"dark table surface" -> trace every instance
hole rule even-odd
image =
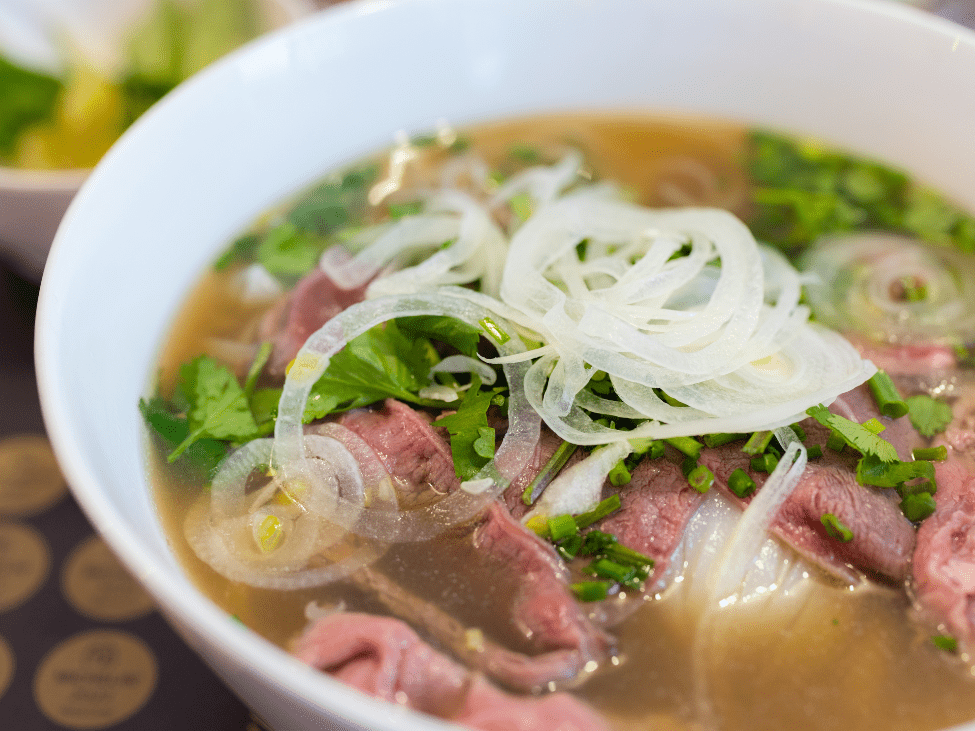
[[[150,599],[127,574],[94,531],[64,485],[46,480],[51,497],[42,505],[24,506],[11,497],[18,481],[42,481],[44,461],[50,455],[41,416],[33,363],[33,326],[38,287],[0,265],[0,728],[21,731],[62,731],[66,728],[107,729],[114,731],[259,731],[264,727],[176,635],[155,610]]]

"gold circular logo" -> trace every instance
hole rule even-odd
[[[103,621],[120,621],[133,619],[149,613],[154,607],[154,601],[132,577],[100,537],[93,535],[76,546],[64,564],[61,580],[62,590],[69,603],[80,613],[92,619]]]
[[[13,652],[8,643],[0,635],[0,698],[2,698],[9,687],[13,677],[15,665],[15,661]]]
[[[50,551],[43,535],[33,528],[24,524],[0,522],[0,613],[19,605],[33,595],[43,584],[47,577],[51,563]]]
[[[118,723],[134,715],[150,698],[156,686],[158,671],[154,655],[141,639],[126,632],[102,630],[94,630],[73,635],[54,648],[42,659],[34,679],[34,693],[37,706],[51,721],[71,729],[101,729]]]
[[[24,434],[0,440],[0,515],[28,516],[41,512],[57,503],[65,493],[67,487],[46,436],[32,434]]]

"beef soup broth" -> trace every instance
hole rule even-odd
[[[963,575],[972,490],[967,372],[961,351],[971,332],[911,332],[904,315],[942,306],[939,267],[963,267],[965,255],[932,264],[914,250],[922,237],[952,251],[975,246],[975,221],[899,172],[807,143],[705,120],[560,116],[495,124],[457,133],[445,128],[330,178],[303,196],[262,217],[200,281],[173,327],[160,361],[157,396],[141,404],[153,434],[152,471],[160,517],[182,564],[212,601],[270,640],[371,693],[477,727],[489,727],[480,703],[522,719],[535,713],[573,727],[775,729],[939,729],[975,718],[970,642],[973,633]],[[828,412],[879,428],[898,459],[913,464],[912,448],[947,447],[930,481],[923,470],[884,486],[855,484],[874,446],[837,437],[832,417],[796,419],[809,463],[781,509],[772,509],[752,543],[734,532],[742,508],[760,500],[781,447],[755,448],[750,429],[716,442],[699,431],[697,455],[679,441],[644,440],[587,478],[598,490],[583,506],[536,516],[548,488],[530,509],[521,494],[554,455],[570,452],[559,476],[595,459],[585,446],[568,451],[546,426],[528,467],[494,500],[428,537],[387,543],[372,536],[320,538],[344,530],[324,521],[315,528],[324,548],[295,563],[269,564],[270,575],[307,577],[323,567],[366,556],[341,576],[297,581],[253,579],[236,563],[215,559],[200,531],[219,517],[191,517],[210,506],[209,481],[239,437],[220,415],[243,407],[252,419],[243,430],[268,439],[284,373],[303,339],[393,271],[422,264],[431,247],[405,247],[349,286],[316,272],[322,251],[335,271],[354,271],[333,244],[364,252],[390,227],[420,216],[425,193],[448,183],[485,199],[528,170],[558,168],[573,149],[582,156],[557,186],[544,176],[490,209],[494,223],[506,232],[526,226],[560,186],[585,192],[605,180],[621,186],[609,196],[653,207],[707,206],[728,209],[748,223],[757,237],[825,275],[827,286],[808,295],[818,317],[847,336],[891,377],[912,408],[911,416],[883,416],[864,384],[841,394]],[[353,456],[364,442],[389,476],[365,500],[395,499],[403,510],[421,510],[458,491],[476,492],[478,469],[502,452],[512,399],[508,369],[492,384],[467,365],[414,386],[414,404],[378,397],[347,410],[347,397],[304,431],[340,438]],[[382,689],[351,666],[378,650],[364,640],[338,656],[324,628],[330,621],[335,632],[397,637],[398,646],[424,648],[400,663],[401,675],[433,646],[443,684],[420,687],[404,676]],[[619,498],[591,523],[646,560],[622,562],[628,576],[594,575],[581,539],[552,537],[560,513],[576,515],[583,536],[593,501]],[[221,535],[226,547],[243,535],[268,556],[297,539],[302,488],[268,498],[258,518]],[[887,228],[907,251],[893,264],[869,246],[859,261],[812,252],[814,240]],[[470,436],[434,421],[473,402],[479,385],[490,401]],[[434,338],[413,340],[413,357],[435,362],[457,350]],[[250,502],[276,480],[273,466],[252,472],[241,492]],[[914,408],[936,412],[947,407],[940,423],[913,428]],[[640,421],[621,411],[603,419],[614,428],[637,428]],[[842,306],[879,287],[883,293],[857,312]],[[596,372],[589,382],[590,394],[615,398]],[[504,348],[485,333],[478,348],[488,358]],[[734,574],[738,554],[747,558],[728,592],[719,576]],[[696,255],[686,240],[669,257],[679,262]],[[737,468],[759,487],[750,493],[731,475]],[[560,287],[571,294],[580,282],[563,270]],[[202,403],[207,392],[226,398],[216,408]],[[850,281],[884,271],[882,284]],[[475,283],[490,288],[491,274],[478,270]],[[579,262],[596,239],[580,239]],[[758,367],[775,368],[774,356],[760,356]],[[371,625],[375,617],[396,618],[396,624]],[[581,700],[562,704],[564,690]]]

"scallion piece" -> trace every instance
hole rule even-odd
[[[806,439],[806,434],[804,430],[798,422],[794,424],[790,425],[790,429],[795,433],[798,439],[803,443]]]
[[[822,457],[822,448],[819,444],[815,444],[807,447],[807,459],[817,459]]]
[[[947,459],[947,448],[944,444],[940,446],[929,448],[920,448],[913,450],[912,455],[915,460],[936,461],[943,461]]]
[[[525,489],[522,495],[523,504],[532,505],[536,501],[541,493],[553,478],[561,470],[577,448],[577,445],[563,441],[542,469]]]
[[[651,444],[647,453],[650,459],[658,459],[664,456],[665,452],[665,443],[660,440],[654,440]]]
[[[756,483],[743,469],[738,468],[730,474],[728,481],[728,487],[738,498],[745,498],[752,494],[756,488]]]
[[[821,522],[829,536],[845,543],[853,540],[854,536],[851,530],[839,520],[835,514],[830,513],[826,513],[821,516]]]
[[[621,565],[628,566],[641,569],[645,568],[652,569],[655,563],[653,559],[618,543],[614,537],[614,541],[608,544],[603,550],[607,558]]]
[[[579,601],[586,602],[600,601],[607,598],[611,583],[604,581],[586,581],[571,584],[571,589]]]
[[[558,515],[560,516],[550,517],[547,522],[548,526],[550,539],[556,543],[568,537],[578,535],[579,529],[575,519],[570,515]]]
[[[619,487],[628,484],[631,479],[631,474],[626,465],[624,460],[621,459],[610,471],[608,474],[608,479],[613,486]]]
[[[957,651],[958,643],[957,639],[948,635],[938,635],[931,638],[932,643],[941,650],[949,652],[953,652]]]
[[[771,473],[775,468],[778,463],[778,459],[774,454],[766,453],[751,458],[750,465],[751,469],[757,472],[762,472]]]
[[[685,455],[695,460],[699,458],[703,445],[692,437],[674,437],[663,440]]]
[[[593,562],[587,569],[596,576],[601,578],[610,579],[616,582],[621,583],[628,581],[635,577],[636,571],[635,567],[622,565],[606,558],[600,558]]]
[[[510,340],[510,335],[507,333],[490,318],[486,317],[478,321],[484,331],[488,333],[498,344],[504,344]]]
[[[617,542],[616,536],[595,529],[585,534],[580,551],[582,555],[596,555],[605,554],[608,548]]]
[[[568,537],[564,539],[556,545],[557,552],[567,561],[575,558],[582,547],[584,540],[582,536],[577,534]]]
[[[868,385],[880,412],[885,416],[892,418],[900,418],[908,413],[907,405],[900,395],[890,376],[883,371],[878,371],[868,381]]]
[[[837,452],[842,452],[846,445],[846,440],[837,430],[832,429],[826,443],[827,448]]]
[[[706,493],[710,489],[714,482],[714,475],[706,465],[701,464],[691,470],[687,477],[688,483],[696,490],[700,493]]]
[[[773,431],[760,431],[752,434],[742,449],[742,452],[751,455],[759,455],[765,452],[771,441],[773,435]]]
[[[900,504],[900,508],[907,519],[913,522],[919,522],[925,519],[934,513],[937,506],[933,496],[927,492],[919,492],[905,495]]]
[[[746,438],[747,434],[737,433],[716,433],[702,436],[702,440],[707,447],[712,448],[722,446]]]
[[[614,512],[620,508],[621,504],[620,498],[617,493],[603,500],[593,509],[575,516],[575,523],[580,530],[589,526]]]
[[[937,491],[937,486],[935,480],[926,480],[915,483],[909,485],[905,484],[898,485],[896,489],[899,495],[903,498],[909,494],[928,493],[933,496]]]

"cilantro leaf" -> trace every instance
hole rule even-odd
[[[807,409],[806,413],[815,419],[821,424],[834,430],[852,447],[865,455],[872,455],[884,462],[891,462],[899,460],[896,450],[890,443],[873,433],[862,425],[830,412],[824,405],[820,404]]]
[[[908,409],[908,416],[915,429],[922,435],[926,437],[932,437],[936,434],[944,432],[952,419],[952,411],[950,406],[927,395],[915,395],[905,399]]]
[[[401,331],[414,338],[423,337],[450,345],[463,354],[472,357],[476,356],[478,343],[481,335],[480,329],[474,326],[454,318],[441,316],[411,316],[397,319],[396,322]]]
[[[456,475],[463,480],[471,479],[494,455],[495,430],[488,425],[487,411],[498,389],[481,390],[480,378],[475,376],[456,412],[438,419],[435,424],[448,430]]]
[[[205,437],[221,440],[246,441],[255,437],[259,430],[250,409],[247,397],[234,375],[212,358],[204,355],[196,358],[180,367],[180,390],[189,402],[187,413],[189,433],[169,456],[170,463],[180,456],[191,444]]]
[[[319,237],[299,229],[291,223],[283,223],[269,231],[256,250],[256,260],[272,274],[287,276],[300,276],[312,269],[317,262],[324,245]]]
[[[173,413],[165,401],[157,396],[149,400],[139,399],[139,409],[148,425],[163,439],[170,449],[183,441],[189,434],[189,426],[186,417]],[[201,438],[187,447],[182,455],[184,460],[198,470],[209,480],[214,476],[220,463],[227,454],[227,447],[224,442],[213,439]]]

